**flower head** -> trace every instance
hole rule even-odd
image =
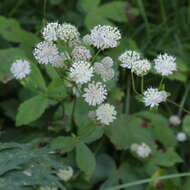
[[[86,102],[90,105],[95,106],[98,104],[101,104],[106,98],[107,94],[107,90],[106,90],[104,85],[102,83],[98,82],[97,83],[93,82],[89,84],[88,83],[88,87],[84,89],[84,92],[83,97],[84,97]]]
[[[144,143],[140,143],[142,144],[132,144],[130,149],[132,149],[130,150],[134,152],[141,158],[145,158],[149,156],[151,152],[151,151],[150,147],[146,144]]]
[[[104,50],[104,49],[117,47],[119,43],[120,38],[121,40],[121,35],[119,30],[115,27],[110,26],[106,25],[99,25],[97,26],[96,26],[92,29],[89,37],[88,40],[90,43],[90,44],[99,49]]]
[[[56,45],[51,42],[44,41],[39,43],[38,43],[35,48],[33,54],[37,61],[41,64],[46,64],[50,63],[54,61],[55,57],[59,55],[58,49],[57,49]]]
[[[51,22],[53,23],[48,23],[44,28],[42,32],[43,38],[47,41],[56,41],[57,39],[57,32],[59,25],[57,22]]]
[[[65,24],[61,24],[58,29],[58,37],[65,42],[69,42],[73,41],[78,40],[78,39],[80,35],[76,27],[75,26],[68,23],[63,23]]]
[[[180,120],[179,116],[175,115],[172,115],[169,119],[170,124],[175,125],[179,125],[181,122],[181,118]]]
[[[173,72],[177,70],[176,65],[176,58],[165,53],[166,54],[162,54],[158,55],[156,59],[154,59],[155,66],[154,67],[157,73],[161,74],[163,76],[167,76],[173,74]]]
[[[31,70],[30,63],[28,61],[24,60],[23,60],[19,59],[21,60],[16,60],[11,66],[10,70],[12,74],[13,74],[16,79],[22,79],[26,77],[26,76],[30,74]]]
[[[72,57],[74,61],[86,61],[90,60],[91,56],[92,57],[89,49],[88,49],[84,46],[76,46],[73,50],[71,54]]]
[[[104,66],[105,68],[109,68],[113,66],[113,61],[111,57],[107,56],[108,57],[104,57],[101,61],[101,62]]]
[[[116,119],[116,116],[117,112],[115,110],[114,106],[107,103],[105,104],[100,105],[96,111],[97,120],[98,120],[103,124],[108,125]]]
[[[73,173],[73,168],[69,166],[70,167],[68,167],[65,169],[60,169],[57,174],[61,180],[66,181],[70,180],[72,178],[74,171]]]
[[[140,54],[138,52],[129,50],[127,51],[126,51],[122,54],[120,55],[118,59],[120,59],[118,60],[123,63],[120,65],[124,68],[126,68],[131,69],[134,63],[139,61],[141,58]]]
[[[149,88],[142,94],[144,95],[143,100],[143,101],[145,104],[145,106],[150,106],[152,108],[159,105],[161,102],[165,102],[167,97],[167,93],[164,91],[160,91],[156,88]]]
[[[135,62],[132,64],[132,69],[130,70],[136,74],[136,75],[141,76],[145,75],[146,74],[150,71],[151,67],[151,65],[149,61],[145,59],[141,59],[143,60],[139,60]]]
[[[177,132],[176,138],[178,141],[183,142],[187,140],[187,135],[183,132],[179,132],[178,134]]]
[[[86,83],[90,81],[92,76],[93,76],[93,66],[92,68],[89,62],[81,61],[80,61],[73,63],[73,64],[70,69],[70,73],[69,75],[71,79],[77,83],[82,84]]]
[[[57,67],[57,68],[65,66],[63,65],[64,61],[65,61],[70,59],[69,54],[67,52],[64,52],[60,53],[61,54],[55,56],[53,60],[52,59],[51,64],[53,67]]]

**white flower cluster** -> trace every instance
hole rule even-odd
[[[187,136],[184,132],[180,132],[178,133],[177,133],[176,137],[177,141],[182,142],[186,141],[187,140]]]
[[[132,152],[135,152],[136,153],[138,157],[143,158],[143,159],[148,157],[151,153],[152,152],[150,147],[146,144],[144,143],[140,143],[142,144],[132,144],[130,148]]]
[[[69,166],[65,169],[60,169],[57,174],[57,175],[61,180],[65,181],[69,181],[72,177],[74,172],[72,167],[70,166]]]
[[[160,91],[156,88],[148,88],[145,92],[144,90],[143,96],[144,94],[143,101],[145,104],[145,106],[150,106],[152,108],[158,106],[161,102],[165,102],[167,98],[168,95],[167,94],[165,91]]]
[[[180,125],[181,121],[182,120],[178,117],[180,116],[175,115],[171,115],[173,116],[170,116],[169,120],[170,124],[175,125]]]

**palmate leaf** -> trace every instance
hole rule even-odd
[[[101,24],[107,24],[112,25],[112,23],[110,20],[116,21],[119,22],[124,22],[128,19],[127,18],[125,14],[125,8],[127,4],[127,3],[122,1],[118,1],[107,3],[102,5],[98,5],[100,4],[100,0],[80,0],[80,5],[82,9],[86,14],[85,23],[88,28],[92,28],[94,26]]]
[[[48,105],[48,100],[45,96],[39,95],[23,102],[20,106],[19,105],[18,112],[16,118],[16,125],[19,126],[28,124],[38,119],[44,112]]]

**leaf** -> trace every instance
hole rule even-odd
[[[59,79],[55,79],[55,80],[51,82],[47,89],[47,95],[52,98],[57,98],[61,99],[65,98],[67,94],[66,91],[65,85],[63,80]]]
[[[78,166],[87,176],[91,176],[93,173],[95,169],[96,163],[95,157],[94,156],[90,149],[83,143],[79,143],[76,147],[76,161]]]
[[[139,118],[132,116],[120,115],[122,116],[118,117],[116,121],[108,127],[106,131],[106,135],[110,138],[111,142],[115,145],[117,149],[125,149],[129,148],[131,144],[136,143],[143,143],[141,142],[149,143],[153,140],[149,130],[141,126],[141,121]]]
[[[48,105],[48,99],[45,97],[41,95],[38,95],[24,102],[19,106],[18,111],[16,118],[16,125],[19,126],[28,124],[38,119],[44,112]]]
[[[183,120],[182,128],[184,132],[186,132],[189,136],[190,134],[190,116],[188,115],[186,115]]]
[[[55,68],[50,65],[51,64],[46,64],[48,65],[45,65],[46,71],[52,80],[56,79],[60,79],[59,75],[55,69]]]
[[[22,59],[26,58],[24,51],[18,48],[9,48],[7,49],[1,49],[0,52],[0,61],[1,59],[0,68],[0,81],[6,83],[13,78],[13,77],[10,71],[11,64],[17,59]]]
[[[72,137],[58,137],[54,139],[53,140],[51,143],[51,148],[56,149],[62,150],[60,151],[64,153],[66,152],[69,152],[73,150],[76,144],[76,139],[75,139]]]

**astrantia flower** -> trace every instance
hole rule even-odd
[[[141,59],[143,60],[139,60],[133,63],[132,66],[131,71],[135,73],[136,75],[141,76],[145,75],[146,74],[150,71],[151,67],[151,65],[149,61],[145,59]]]
[[[104,66],[105,68],[109,68],[113,66],[113,61],[111,57],[107,56],[108,57],[104,57],[101,61],[101,62]]]
[[[53,23],[48,23],[44,28],[42,32],[43,38],[47,41],[56,41],[57,39],[57,32],[59,25],[57,22],[51,22]]]
[[[170,124],[175,125],[179,125],[181,122],[181,118],[180,120],[179,116],[175,115],[172,115],[169,119]]]
[[[161,55],[161,54],[156,57],[158,58],[154,59],[155,66],[154,67],[157,73],[161,74],[163,76],[167,76],[173,74],[173,72],[177,70],[176,65],[176,58],[165,53],[166,54]]]
[[[107,90],[106,90],[104,85],[102,83],[98,82],[97,83],[93,82],[89,84],[88,83],[88,87],[84,89],[84,92],[83,97],[84,97],[86,102],[90,105],[95,106],[98,104],[101,104],[106,98],[107,94]]]
[[[119,30],[115,27],[110,26],[106,25],[97,25],[99,26],[95,26],[91,31],[89,39],[90,40],[90,44],[99,49],[105,50],[104,49],[117,47],[119,43],[120,38],[121,40],[121,35]]]
[[[74,41],[78,39],[80,34],[79,33],[76,27],[73,25],[67,23],[63,23],[65,24],[60,25],[58,29],[58,37],[65,42],[69,42]]]
[[[91,39],[89,34],[86,35],[82,38],[84,39],[82,39],[85,44],[90,45],[91,45]]]
[[[177,132],[176,138],[178,141],[183,142],[187,140],[187,135],[183,132],[179,132],[178,134]]]
[[[133,64],[141,59],[141,57],[139,53],[135,51],[127,50],[129,51],[126,51],[122,54],[120,55],[118,59],[122,62],[121,66],[124,68],[126,68],[131,69]]]
[[[59,55],[58,49],[57,49],[56,45],[51,42],[44,41],[39,43],[38,43],[35,48],[33,54],[37,61],[41,64],[46,64],[50,63],[54,61],[55,57]]]
[[[81,61],[80,61],[73,63],[73,64],[70,69],[70,73],[69,75],[71,79],[77,83],[82,84],[86,83],[90,81],[92,76],[93,76],[93,66],[92,68],[89,62]]]
[[[66,181],[70,180],[72,177],[74,172],[72,167],[68,166],[70,167],[68,167],[65,169],[60,169],[57,174],[61,180]]]
[[[91,56],[92,57],[89,49],[88,49],[84,46],[76,46],[73,50],[71,54],[72,57],[74,61],[86,61],[90,60]]]
[[[165,102],[167,97],[167,93],[164,91],[160,91],[156,88],[149,88],[142,94],[144,95],[143,100],[143,101],[145,104],[145,106],[150,106],[152,108],[159,105],[161,102]]]
[[[26,76],[30,74],[31,70],[30,63],[28,61],[24,60],[16,60],[11,66],[10,70],[12,74],[13,74],[16,79],[22,79],[26,77]]]
[[[96,111],[97,120],[98,120],[103,124],[108,125],[116,119],[116,116],[117,112],[115,110],[114,106],[107,103],[105,104],[100,105]]]
[[[136,149],[136,151],[135,151],[138,156],[142,158],[145,158],[149,156],[151,152],[151,150],[149,146],[147,144],[143,143],[141,144],[139,144]]]
[[[54,57],[54,59],[51,63],[52,66],[55,67],[60,68],[58,67],[63,67],[64,65],[63,66],[64,61],[71,59],[70,58],[67,52],[62,52],[62,53]]]

